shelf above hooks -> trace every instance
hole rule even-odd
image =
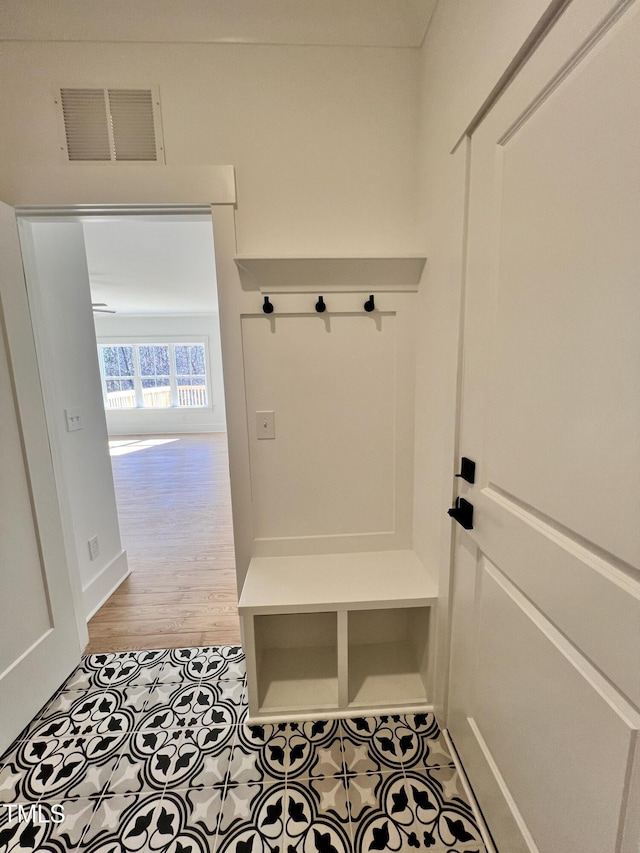
[[[417,292],[426,260],[425,255],[413,255],[376,257],[372,256],[354,257],[274,257],[237,255],[234,260],[238,268],[243,289],[247,291],[259,290],[263,294],[292,293],[368,292]]]

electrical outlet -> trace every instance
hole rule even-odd
[[[99,537],[95,536],[88,540],[89,551],[91,560],[95,560],[98,556],[100,551],[98,538]]]
[[[256,435],[258,440],[267,439],[275,439],[275,432],[274,411],[256,411]]]

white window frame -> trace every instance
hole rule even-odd
[[[201,335],[197,341],[191,336],[182,336],[164,335],[160,337],[155,336],[101,337],[97,338],[99,367],[105,412],[112,413],[116,412],[127,413],[143,411],[148,412],[159,412],[175,410],[190,411],[212,411],[214,407],[213,403],[211,381],[212,368],[210,356],[209,336]],[[103,359],[101,353],[101,348],[111,346],[131,346],[133,350],[134,374],[133,378],[136,403],[135,407],[115,408],[109,406]],[[205,384],[207,396],[207,404],[203,406],[180,406],[175,357],[175,346],[196,345],[204,346],[205,356]],[[141,373],[139,351],[139,346],[168,346],[170,367],[169,381],[170,385],[171,407],[153,407],[144,405],[142,382],[143,377]]]

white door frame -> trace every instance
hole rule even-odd
[[[242,584],[251,553],[250,481],[247,424],[238,300],[241,288],[234,259],[236,251],[235,222],[235,204],[226,201],[220,204],[200,203],[175,204],[169,201],[165,204],[79,205],[71,203],[52,206],[16,206],[15,211],[22,228],[30,221],[65,217],[69,221],[89,216],[195,214],[212,216],[216,270],[218,285],[220,326],[227,421],[227,437],[229,448],[233,517],[238,589]],[[69,495],[66,483],[60,434],[55,426],[58,413],[54,409],[50,376],[51,366],[47,363],[44,331],[47,321],[38,292],[38,283],[30,273],[29,257],[25,257],[31,321],[38,357],[38,364],[59,505],[63,526],[66,557],[74,598],[77,628],[82,649],[87,644],[88,634],[82,599],[80,575],[74,540]],[[130,187],[126,196],[133,195]]]
[[[3,260],[0,287],[0,335],[4,340],[0,345],[6,353],[9,381],[5,388],[10,419],[14,409],[17,445],[15,450],[23,466],[18,483],[28,501],[42,584],[41,590],[48,613],[48,626],[39,637],[31,637],[29,647],[13,651],[19,656],[10,660],[3,658],[0,670],[3,697],[0,732],[0,753],[4,750],[60,684],[80,658],[82,647],[75,620],[76,604],[67,565],[59,503],[46,426],[44,401],[40,392],[40,379],[22,270],[14,210],[3,204],[0,234],[0,252]],[[18,573],[27,566],[6,566],[7,574],[3,579],[9,585],[13,572]],[[26,613],[21,609],[19,617],[27,620],[34,612],[27,607]],[[25,504],[23,500],[20,521],[24,518]],[[31,601],[30,596],[22,602],[28,606]]]
[[[464,182],[464,208],[458,231],[459,259],[458,301],[456,338],[452,343],[452,349],[456,354],[456,385],[451,428],[453,432],[452,455],[443,461],[443,514],[447,503],[452,506],[458,494],[458,482],[455,477],[464,449],[460,444],[464,373],[466,290],[466,263],[471,151],[471,136],[488,112],[506,90],[541,42],[557,23],[560,17],[573,0],[549,0],[548,5],[500,78],[470,119],[464,131],[453,146],[449,155],[458,159],[461,178]],[[439,580],[440,596],[438,606],[437,633],[437,646],[434,664],[434,707],[442,723],[446,728],[448,712],[452,607],[452,590],[456,545],[456,523],[446,518],[440,540],[441,554]]]

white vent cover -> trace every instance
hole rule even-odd
[[[158,96],[148,89],[96,89],[60,88],[60,102],[66,152],[69,161],[157,161],[162,151],[162,141],[157,133],[160,126],[159,115],[156,109],[159,105]]]

